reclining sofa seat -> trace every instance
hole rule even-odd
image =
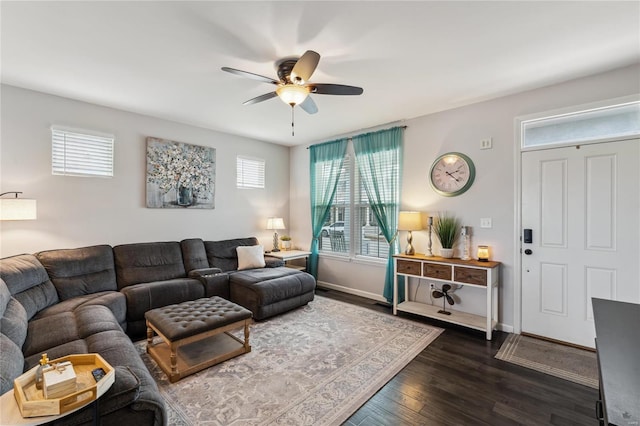
[[[120,245],[113,247],[117,283],[118,289],[126,296],[126,310],[127,334],[133,337],[140,337],[146,334],[145,312],[153,309],[205,297],[204,287],[198,279],[187,277],[180,242],[154,242],[152,243],[137,243]]]
[[[100,417],[103,425],[141,424],[165,425],[166,421],[164,404],[154,381],[143,363],[131,341],[124,333],[112,310],[107,306],[92,303],[101,298],[104,300],[104,294],[98,294],[95,298],[77,297],[85,303],[61,301],[57,289],[49,278],[46,270],[34,255],[20,255],[2,259],[0,264],[0,345],[3,351],[0,360],[0,393],[4,393],[13,388],[13,380],[25,371],[38,364],[41,354],[45,352],[52,359],[72,353],[100,353],[115,369],[115,383],[100,399]],[[55,424],[91,424],[93,416],[92,406],[88,406],[63,418]],[[61,267],[56,270],[63,275],[74,275]],[[71,281],[77,283],[84,279],[78,273]],[[103,249],[88,249],[89,253],[102,253]],[[72,257],[78,254],[65,252],[59,255]],[[66,310],[59,310],[58,305],[66,304]],[[72,283],[70,292],[79,291]],[[90,281],[92,273],[88,273],[84,278]],[[44,256],[55,256],[52,250]]]
[[[303,305],[313,300],[316,283],[315,278],[308,273],[285,267],[280,259],[265,257],[266,267],[238,271],[238,258],[236,248],[240,246],[253,246],[258,244],[258,240],[254,237],[217,241],[204,241],[200,239],[188,239],[181,242],[185,259],[188,267],[193,267],[189,276],[199,276],[205,287],[205,292],[208,297],[218,295],[242,306],[252,311],[254,319],[261,320],[290,310]],[[198,269],[207,268],[218,268],[221,272],[206,275],[198,273]]]

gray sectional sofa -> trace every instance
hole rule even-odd
[[[268,267],[239,271],[235,247],[257,245],[255,237],[222,241],[184,240],[180,242],[139,243],[114,246],[103,245],[74,249],[54,250],[0,259],[0,395],[13,388],[13,379],[37,364],[41,354],[46,352],[51,359],[74,353],[100,353],[116,370],[116,382],[100,400],[100,415],[102,424],[162,425],[167,423],[165,408],[155,383],[139,356],[131,340],[143,337],[146,330],[143,314],[151,309],[204,297],[219,296],[241,305],[252,311],[254,319],[261,320],[305,304],[314,299],[315,279],[307,273],[284,267],[281,260],[266,257]],[[89,424],[93,418],[88,407],[62,419],[59,424]]]

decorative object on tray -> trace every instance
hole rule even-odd
[[[282,242],[282,249],[286,251],[287,250],[291,250],[292,244],[292,239],[291,237],[287,235],[284,235],[280,237],[280,239]]]
[[[455,302],[452,296],[448,295],[451,289],[451,285],[447,284],[444,284],[441,289],[435,289],[431,292],[434,298],[443,298],[443,309],[437,312],[446,315],[451,315],[451,312],[446,310],[446,306],[445,301],[449,303],[452,307],[455,303]]]
[[[46,353],[43,353],[40,360],[39,365],[36,370],[35,377],[35,383],[36,389],[41,390],[43,387],[43,370],[50,367],[48,357]]]
[[[213,148],[149,137],[147,137],[147,207],[154,208],[189,208],[214,209],[215,181],[215,149]]]
[[[433,226],[435,233],[441,244],[442,248],[440,252],[441,257],[448,258],[452,258],[454,250],[453,248],[458,238],[458,230],[460,226],[459,221],[453,216],[444,213],[439,215]]]
[[[60,398],[77,391],[77,377],[73,365],[68,361],[64,361],[66,362],[54,363],[48,367],[43,369],[43,391],[46,399]]]
[[[83,406],[97,399],[111,387],[115,380],[115,370],[98,354],[81,354],[79,355],[70,355],[49,361],[49,368],[43,368],[43,390],[37,390],[35,380],[37,371],[40,366],[34,367],[14,380],[14,388],[13,393],[22,417],[32,417],[61,415]],[[105,373],[103,378],[97,382],[92,374],[94,369],[103,369]]]

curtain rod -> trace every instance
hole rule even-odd
[[[409,126],[406,125],[402,125],[404,126],[393,126],[395,127],[399,127],[403,129],[405,129]],[[345,138],[349,141],[352,141],[353,136],[352,136]],[[311,148],[310,147],[315,145],[317,144],[314,144],[306,147],[307,150]],[[386,129],[381,129],[379,130],[375,130],[377,131],[388,130]],[[324,141],[326,142],[317,143],[320,144],[325,143],[329,141]],[[370,132],[365,132],[368,133]],[[359,135],[354,135],[357,136]],[[373,132],[375,132],[374,130]]]

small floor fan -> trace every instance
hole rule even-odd
[[[438,313],[446,315],[451,315],[451,312],[446,310],[446,301],[450,305],[454,305],[455,302],[453,298],[448,294],[451,289],[451,285],[447,284],[443,284],[442,289],[434,289],[432,292],[432,296],[437,299],[442,297],[443,301],[443,309],[438,311]]]

